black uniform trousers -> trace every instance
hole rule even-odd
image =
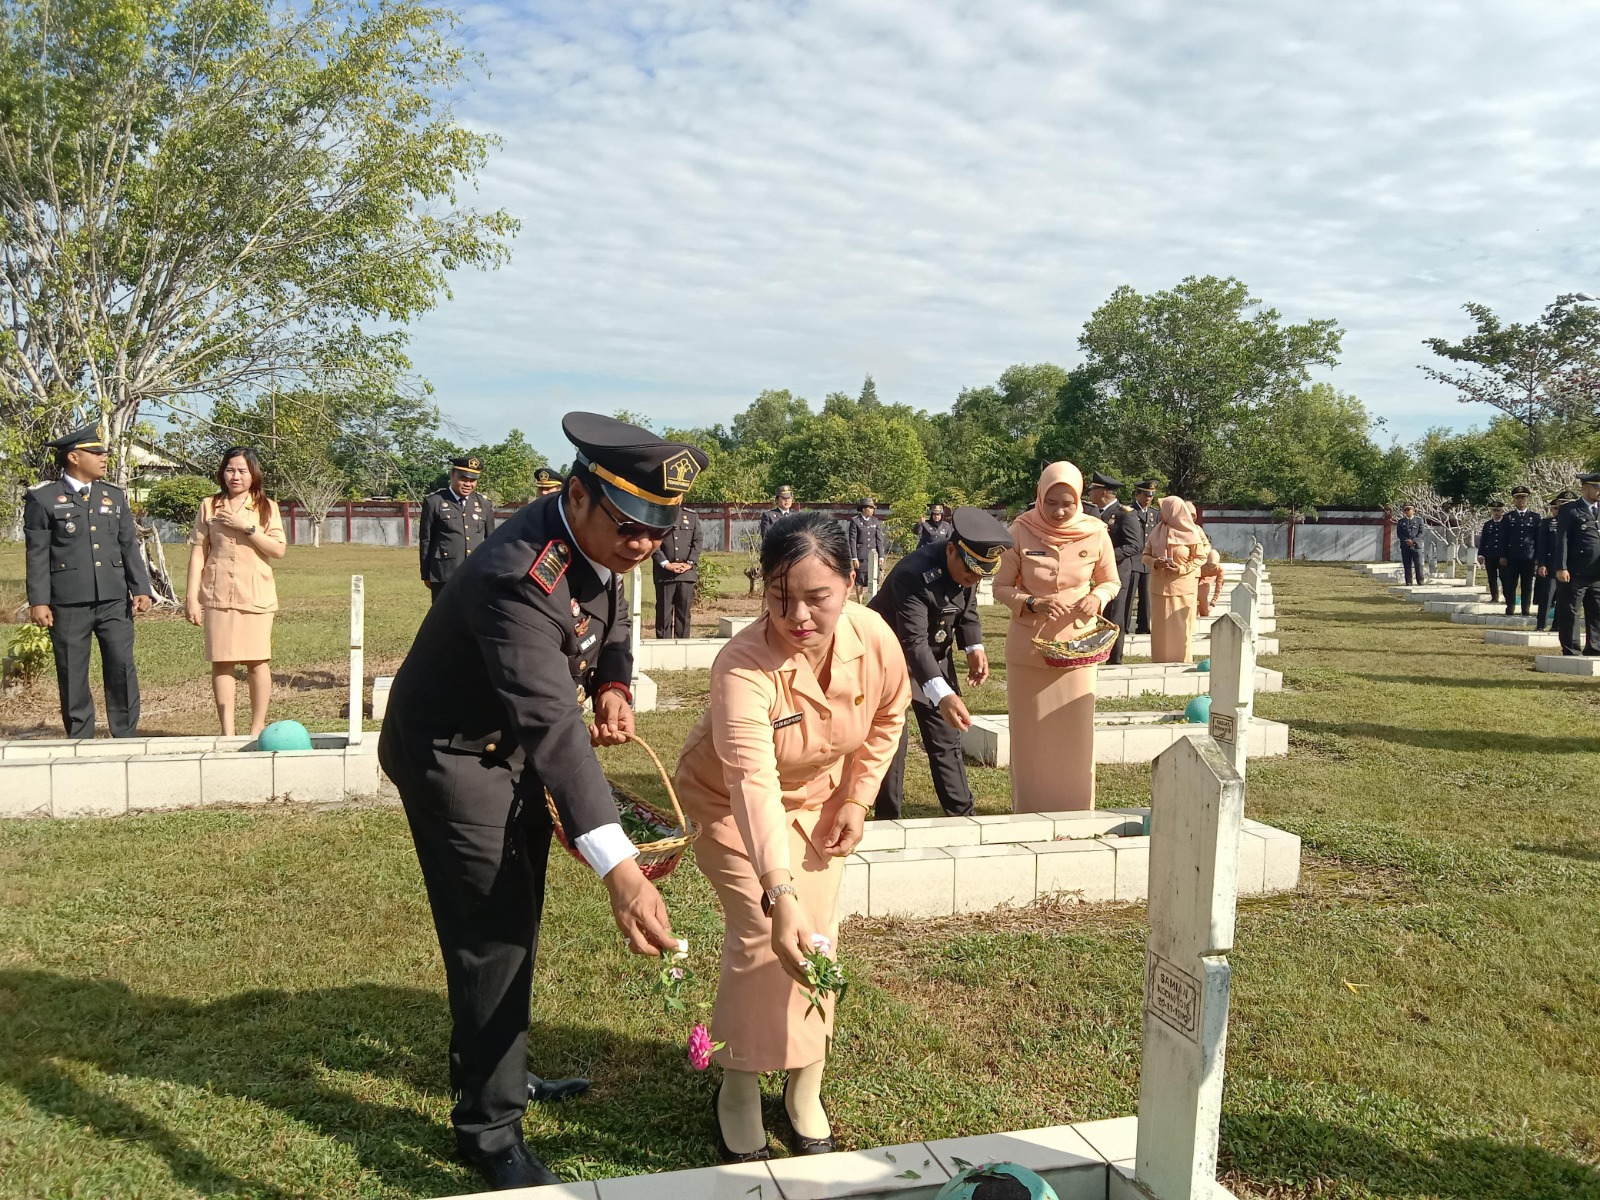
[[[430,600],[430,605],[437,603],[440,596],[445,586],[444,582],[435,582],[429,581],[427,584],[430,590],[431,595]]]
[[[1401,546],[1401,553],[1405,581],[1407,585],[1420,585],[1425,583],[1422,551],[1420,547],[1411,547]]]
[[[1534,582],[1534,607],[1537,629],[1542,631],[1552,627],[1554,619],[1553,607],[1555,588],[1555,582],[1553,575],[1548,574],[1541,576],[1537,576]]]
[[[380,742],[380,760],[400,793],[418,855],[446,971],[451,1018],[450,1084],[455,1103],[450,1117],[459,1145],[487,1155],[507,1148],[522,1137],[521,1123],[528,1101],[528,1052],[531,988],[543,904],[551,825],[541,785],[530,769],[517,784],[509,764],[491,757],[439,749],[403,747],[386,738]]]
[[[912,709],[930,765],[936,794],[946,816],[970,816],[975,808],[965,768],[960,732],[944,720],[938,709],[917,698],[912,701]],[[899,746],[881,785],[875,802],[874,813],[877,819],[889,820],[898,819],[903,811],[904,784],[909,738],[909,725],[902,729]]]
[[[134,659],[134,624],[131,599],[125,598],[81,604],[52,605],[53,623],[49,631],[55,660],[62,720],[67,738],[93,738],[95,734],[95,709],[89,679],[91,639],[99,641],[108,720],[112,737],[134,737],[140,714],[140,694]]]
[[[1584,578],[1573,575],[1570,582],[1556,584],[1556,625],[1563,655],[1600,655],[1600,578]],[[1584,629],[1580,644],[1578,625],[1580,609],[1584,620]]]
[[[1134,616],[1133,607],[1136,596],[1142,594],[1148,598],[1148,574],[1134,571],[1135,560],[1129,559],[1118,565],[1120,588],[1105,614],[1107,620],[1120,627],[1125,632],[1116,641],[1107,660],[1108,666],[1122,663],[1127,635],[1134,631]],[[1141,612],[1148,632],[1149,614],[1146,606]]]
[[[677,580],[655,582],[656,607],[655,634],[657,639],[672,637],[682,638],[690,636],[690,619],[695,583]]]
[[[1133,631],[1138,634],[1147,635],[1151,634],[1151,615],[1150,573],[1147,571],[1136,573],[1136,588],[1138,608]]]
[[[1528,616],[1532,598],[1535,564],[1534,560],[1510,559],[1499,568],[1507,615],[1517,606],[1520,586],[1520,613]]]
[[[1490,595],[1490,603],[1495,603],[1499,601],[1500,582],[1501,574],[1497,558],[1489,558],[1485,557],[1485,568],[1487,575],[1488,588]]]

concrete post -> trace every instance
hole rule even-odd
[[[361,744],[363,738],[364,652],[364,576],[354,574],[351,578],[350,599],[350,654],[348,710],[348,746],[353,747]]]
[[[1214,741],[1185,738],[1158,756],[1153,766],[1153,823],[1150,849],[1149,916],[1134,1190],[1155,1200],[1210,1200],[1214,1196],[1231,972],[1227,957],[1234,939],[1239,844],[1245,786]]]
[[[877,593],[879,582],[879,557],[876,548],[869,549],[867,557],[867,581],[866,594],[868,600],[872,599]]]
[[[629,595],[631,631],[630,636],[630,650],[636,661],[639,655],[642,636],[642,567],[636,566],[631,573],[628,587]]]
[[[1258,636],[1259,626],[1259,612],[1258,587],[1247,578],[1236,585],[1230,597],[1229,610],[1244,619],[1248,631],[1252,639]]]
[[[1248,741],[1253,711],[1255,640],[1250,631],[1249,618],[1236,610],[1225,614],[1213,623],[1211,632],[1210,733],[1239,777],[1245,778]],[[1247,593],[1246,606],[1254,609],[1254,596]],[[1245,588],[1235,588],[1235,599]]]

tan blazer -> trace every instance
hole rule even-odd
[[[1178,569],[1172,570],[1151,556],[1147,547],[1142,557],[1151,572],[1151,588],[1154,595],[1173,595],[1199,582],[1194,576],[1204,568],[1220,562],[1220,557],[1203,533],[1198,544],[1187,546],[1168,546],[1168,554]]]
[[[1095,532],[1054,549],[1019,521],[1009,527],[1015,544],[1003,552],[994,583],[994,598],[1013,613],[1007,632],[1006,663],[1043,665],[1044,660],[1032,643],[1034,636],[1063,641],[1086,630],[1085,623],[1059,619],[1052,621],[1028,612],[1025,606],[1028,596],[1038,597],[1041,602],[1056,598],[1071,606],[1092,590],[1100,600],[1102,613],[1121,589],[1111,539],[1103,525]]]
[[[242,532],[229,529],[214,520],[218,503],[215,497],[206,497],[198,509],[189,544],[205,548],[205,558],[198,599],[203,608],[226,609],[250,613],[276,612],[278,607],[274,575],[268,560],[256,550]],[[287,545],[278,505],[269,499],[259,522],[260,534],[282,545]],[[253,500],[247,493],[244,502],[246,513],[256,513]]]
[[[878,613],[847,602],[835,631],[829,687],[823,690],[804,655],[783,649],[764,615],[733,637],[713,664],[709,706],[690,733],[679,761],[677,784],[681,798],[693,819],[707,824],[732,811],[757,877],[779,868],[790,869],[789,813],[857,800],[871,804],[898,746],[910,696],[908,669],[897,638]]]

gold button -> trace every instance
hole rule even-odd
[[[97,561],[94,564],[97,568],[102,566],[101,562]]]
[[[486,744],[485,751],[489,753],[494,753],[497,747],[495,743],[491,742]]]
[[[93,525],[91,525],[91,531],[97,531],[97,527]]]
[[[94,549],[98,549],[100,548],[98,543],[96,543],[92,545],[93,550]]]

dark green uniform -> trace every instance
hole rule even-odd
[[[423,502],[419,530],[421,577],[429,586],[436,601],[444,586],[475,550],[482,546],[494,528],[493,503],[475,493],[463,499],[447,486],[428,495]]]
[[[690,635],[692,601],[697,582],[702,539],[699,515],[685,508],[679,521],[663,540],[652,561],[652,570],[656,599],[655,637],[659,639],[670,637],[684,638]],[[667,563],[688,563],[688,570],[678,573],[667,570]]]

